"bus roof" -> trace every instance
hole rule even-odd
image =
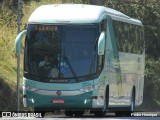
[[[111,16],[112,19],[123,21],[127,22],[127,21],[133,24],[142,24],[139,20],[133,19],[126,15],[120,12],[113,9],[101,6],[92,5],[80,4],[54,4],[52,5],[44,5],[39,7],[33,12],[28,21],[28,23],[64,23],[64,24],[68,23],[72,24],[73,23],[97,23],[101,21],[103,17],[107,14],[107,15]]]

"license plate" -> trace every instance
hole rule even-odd
[[[65,102],[64,99],[53,99],[52,103],[53,102],[55,104],[63,104]]]

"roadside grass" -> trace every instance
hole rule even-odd
[[[17,35],[17,15],[5,6],[3,6],[1,15],[0,16],[1,17],[3,13],[3,18],[0,18],[0,63],[0,111],[12,111],[17,110],[16,102],[17,90],[17,79],[16,75],[17,69],[16,64],[17,66],[17,62],[15,54],[15,39]],[[23,11],[24,15],[22,19],[22,21],[21,32],[24,28],[25,24],[26,24],[29,17],[34,10],[39,6],[46,4],[56,4],[61,2],[58,0],[44,0],[46,1],[40,0],[39,2],[33,1],[27,4],[23,4]],[[23,52],[21,52],[21,77],[21,84],[20,82],[21,87],[20,94],[21,92],[20,101],[20,110],[33,110],[30,108],[24,108],[22,102],[22,86],[23,66]],[[23,41],[22,45],[22,47],[24,43]]]
[[[13,28],[5,26],[1,26],[0,33],[1,37],[0,38],[0,73],[0,107],[0,111],[12,111],[16,109],[16,58],[14,54],[15,54],[14,49],[14,40],[16,35],[15,28]]]

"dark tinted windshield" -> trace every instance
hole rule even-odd
[[[78,25],[74,26],[56,25],[29,25],[27,31],[26,43],[25,52],[25,76],[31,79],[39,80],[49,82],[57,82],[62,79],[62,82],[75,82],[75,77],[76,77],[81,81],[87,80],[95,78],[97,70],[97,52],[95,45],[99,35],[98,30],[98,25]]]

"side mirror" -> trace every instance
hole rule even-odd
[[[98,55],[104,55],[105,45],[105,32],[101,32],[100,36],[98,40]]]
[[[17,35],[15,42],[16,51],[17,59],[17,111],[19,111],[19,106],[20,102],[19,104],[20,99],[19,101],[20,97],[20,59],[21,45],[22,38],[25,36],[26,32],[26,30],[23,30],[22,32]]]
[[[18,34],[15,41],[16,53],[17,56],[20,56],[21,48],[21,43],[22,39],[25,35],[26,34],[26,30],[24,30]]]

